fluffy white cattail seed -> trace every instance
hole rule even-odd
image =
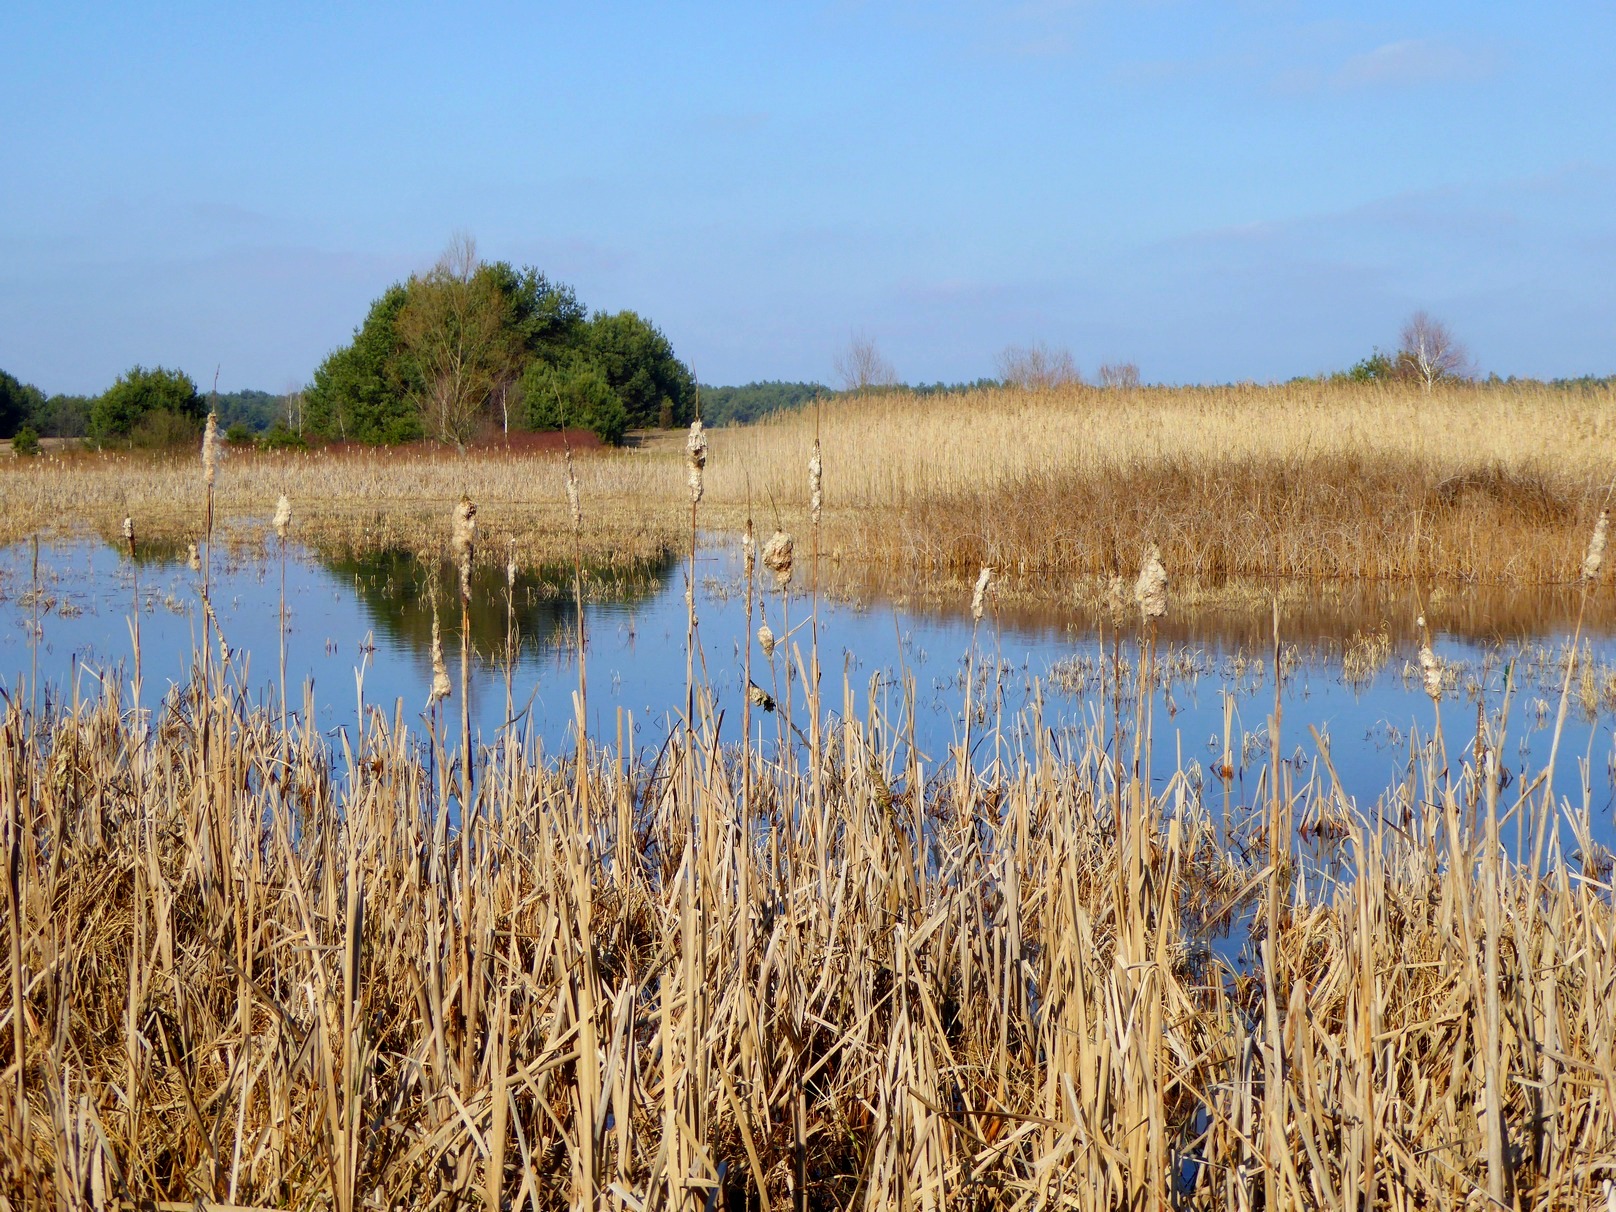
[[[437,702],[450,696],[452,688],[445,663],[438,615],[435,603],[433,610],[431,653],[433,677],[427,707],[429,711]]]
[[[508,591],[514,591],[517,572],[516,541],[512,537],[508,542],[508,556],[506,570]]]
[[[976,582],[971,605],[973,620],[979,622],[983,617],[986,594],[990,586],[992,578],[992,567],[983,565]]]
[[[207,417],[202,446],[202,460],[206,485],[210,488],[214,485],[220,456],[217,414],[211,411]]]
[[[756,560],[756,544],[752,523],[749,518],[742,535],[742,541],[744,573],[749,592],[755,572]]]
[[[755,683],[750,683],[748,689],[748,697],[751,702],[766,712],[774,712],[776,708],[775,699]]]
[[[1148,622],[1165,616],[1167,608],[1168,574],[1161,560],[1159,548],[1153,543],[1147,550],[1144,562],[1135,585],[1135,599],[1140,608],[1143,619]]]
[[[132,517],[126,516],[122,523],[122,536],[131,556],[135,555],[135,535]]]
[[[1125,579],[1121,574],[1113,574],[1109,579],[1107,587],[1106,608],[1113,624],[1120,627],[1125,620],[1126,615],[1127,595]]]
[[[765,620],[760,626],[757,633],[757,639],[766,659],[771,659],[776,646],[776,636]]]
[[[693,505],[699,503],[703,495],[704,471],[707,461],[707,452],[708,448],[701,421],[698,417],[691,424],[687,441],[687,463],[689,475],[690,498]]]
[[[452,547],[458,568],[462,603],[468,603],[470,599],[470,576],[476,533],[476,519],[477,508],[467,495],[463,495],[453,513]]]
[[[822,502],[822,479],[823,469],[820,440],[816,438],[813,444],[809,465],[812,522],[817,526],[820,522]]]
[[[581,501],[579,487],[575,473],[570,448],[565,455],[566,473],[566,492],[572,529],[575,535],[581,535],[582,523]]]
[[[1582,577],[1586,580],[1593,580],[1597,578],[1601,569],[1607,543],[1608,517],[1609,509],[1602,509],[1590,539],[1582,566]]]
[[[287,537],[288,530],[292,516],[291,504],[286,494],[280,494],[273,520],[274,528],[278,539],[284,542]]]
[[[790,534],[777,529],[763,548],[762,557],[765,566],[775,573],[777,585],[782,588],[789,584],[792,578],[794,551],[794,539]]]
[[[1443,693],[1443,668],[1442,663],[1432,650],[1428,640],[1422,640],[1419,656],[1419,660],[1424,688],[1429,697],[1434,701],[1439,701]]]
[[[188,555],[187,560],[189,568],[194,572],[201,572],[201,561],[199,551],[197,544],[193,541],[188,544]]]

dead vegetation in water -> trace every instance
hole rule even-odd
[[[1274,800],[1224,839],[1186,770],[1153,793],[1104,754],[1106,725],[1062,754],[1045,738],[968,777],[931,777],[903,750],[904,718],[853,712],[791,757],[742,756],[706,711],[648,766],[613,751],[543,762],[513,736],[474,750],[471,809],[460,815],[464,760],[438,728],[424,748],[379,711],[334,755],[316,730],[249,706],[224,667],[148,712],[108,695],[31,720],[15,699],[0,717],[0,791],[15,889],[3,982],[26,1010],[2,1017],[0,1192],[16,1206],[154,1200],[347,1209],[470,1201],[486,1207],[643,1206],[1301,1207],[1468,1207],[1495,1184],[1525,1207],[1587,1206],[1606,1196],[1616,1149],[1616,1021],[1603,1008],[1616,981],[1616,924],[1596,856],[1578,873],[1549,844],[1544,863],[1505,864],[1475,820],[1483,779],[1427,756],[1395,830],[1375,823],[1283,763]],[[1267,845],[1277,811],[1353,858],[1349,879],[1301,878],[1300,856]],[[1209,948],[1235,914],[1251,923],[1251,960],[1235,966]]]

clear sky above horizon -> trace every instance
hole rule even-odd
[[[1144,3],[516,4],[47,4],[10,0],[0,25],[0,367],[49,391],[96,392],[134,362],[182,367],[203,383],[281,390],[307,379],[389,283],[428,266],[457,230],[473,234],[484,257],[532,265],[573,286],[590,308],[633,308],[657,322],[705,383],[832,378],[832,359],[856,329],[872,337],[909,382],[989,376],[1002,347],[1039,340],[1070,349],[1083,369],[1131,358],[1150,382],[1269,380],[1339,368],[1396,341],[1401,320],[1420,307],[1449,322],[1485,372],[1542,376],[1616,372],[1616,7],[1607,3]]]

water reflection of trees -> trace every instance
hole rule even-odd
[[[431,640],[434,595],[447,645],[459,629],[458,574],[448,562],[432,564],[400,550],[354,557],[322,559],[325,568],[350,585],[378,631],[416,650],[428,651]],[[519,570],[515,580],[513,616],[508,615],[506,570],[479,566],[473,572],[468,616],[474,649],[483,654],[503,654],[509,619],[513,617],[522,651],[533,653],[568,647],[574,643],[576,611],[572,567],[558,565]],[[662,560],[584,567],[583,587],[585,604],[635,605],[649,601],[660,592],[677,559],[670,557]]]

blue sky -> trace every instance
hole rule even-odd
[[[832,359],[856,329],[872,337],[912,382],[989,375],[1003,346],[1037,340],[1069,348],[1085,371],[1108,359],[1133,359],[1152,382],[1268,380],[1340,367],[1395,341],[1401,320],[1418,307],[1447,320],[1486,371],[1541,376],[1616,371],[1616,7],[1609,4],[1060,2],[641,5],[40,4],[7,0],[0,24],[0,367],[51,391],[98,391],[133,362],[180,366],[204,383],[280,390],[306,379],[387,284],[430,264],[455,231],[471,232],[484,256],[537,265],[599,309],[635,308],[659,324],[705,382],[832,377]]]

